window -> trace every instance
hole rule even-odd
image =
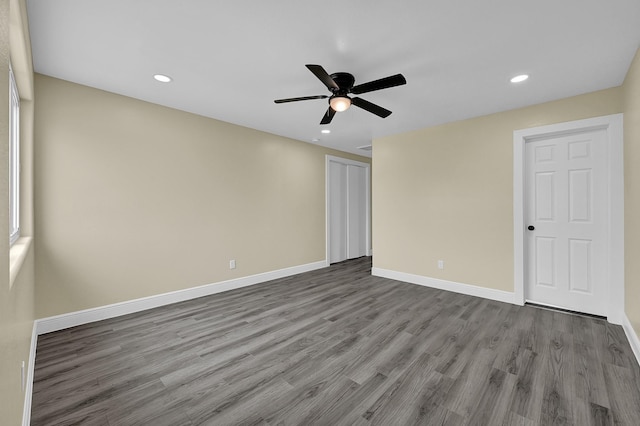
[[[10,244],[12,244],[20,237],[19,210],[19,178],[20,172],[19,168],[20,128],[20,98],[11,65],[9,68],[10,100],[9,124],[10,130],[9,153],[9,170],[10,174],[9,179],[9,200],[10,238]]]

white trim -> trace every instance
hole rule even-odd
[[[13,286],[17,277],[28,254],[31,248],[32,241],[32,237],[20,237],[10,248],[9,256],[10,260],[9,266],[10,276],[10,286]]]
[[[622,322],[622,326],[624,330],[632,350],[634,354],[639,365],[640,365],[640,339],[637,334],[629,320],[627,316],[623,314]]]
[[[330,254],[330,162],[335,162],[347,165],[352,165],[365,168],[365,173],[366,177],[365,182],[366,222],[366,252],[368,256],[372,256],[371,231],[371,166],[370,164],[331,155],[326,155],[325,160],[325,226],[326,236],[325,240],[326,246],[326,253],[325,257],[328,263],[331,259]]]
[[[514,303],[514,293],[467,284],[455,282],[413,274],[373,267],[371,275],[419,285],[453,292],[512,304]]]
[[[282,269],[254,275],[171,292],[84,310],[40,319],[36,321],[38,335],[61,330],[72,327],[106,319],[117,317],[175,303],[236,289],[319,269],[329,266],[328,262],[324,260],[316,262]]]
[[[621,324],[624,313],[624,196],[623,147],[623,114],[604,116],[514,131],[513,185],[514,245],[514,299],[516,304],[523,305],[525,301],[525,263],[524,232],[525,228],[524,217],[524,160],[524,144],[528,141],[568,134],[603,129],[607,130],[608,184],[608,232],[609,236],[608,247],[608,283],[607,320],[615,324]]]
[[[25,426],[29,426],[30,424],[31,407],[32,403],[33,384],[34,370],[38,336],[37,331],[37,323],[34,321],[32,332],[30,349],[25,387],[22,424]]]
[[[20,136],[20,97],[17,85],[11,65],[9,63],[9,92],[10,107],[9,116],[10,121],[9,125],[10,130],[9,147],[9,226],[10,246],[14,244],[20,236],[20,147],[21,143]]]

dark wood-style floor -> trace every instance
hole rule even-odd
[[[365,257],[313,272],[41,336],[38,341],[32,411],[32,425],[313,425],[467,425],[640,425],[640,371],[622,329],[602,320],[501,303],[370,276],[371,260]]]

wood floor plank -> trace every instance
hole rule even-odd
[[[489,386],[490,374],[495,356],[494,350],[484,348],[478,350],[474,355],[472,362],[467,362],[461,374],[456,378],[443,403],[443,406],[458,414],[468,421],[469,421],[484,391]]]
[[[43,335],[38,338],[32,404],[32,425],[281,425],[547,425],[551,424],[596,425],[616,424],[635,426],[640,425],[640,371],[622,328],[596,318],[581,317],[527,306],[517,306],[371,276],[371,258],[360,258],[311,272]]]
[[[547,359],[547,366],[549,373],[545,377],[544,393],[542,411],[542,424],[556,425],[575,424],[575,419],[572,417],[575,410],[571,403],[574,396],[571,376],[573,372],[572,342],[571,336],[564,332],[553,329],[551,340],[549,347],[549,355]]]
[[[341,424],[348,425],[366,422],[370,423],[362,417],[366,410],[383,394],[387,387],[389,380],[383,373],[376,373],[348,395],[344,397],[336,404],[332,408],[321,420],[327,424],[336,425]]]
[[[514,413],[512,412],[508,412],[501,426],[534,426],[538,424],[532,420]]]
[[[573,316],[573,330],[574,364],[575,374],[573,375],[574,379],[575,396],[584,400],[587,406],[594,404],[599,407],[610,408],[610,404],[602,367],[598,359],[591,325],[593,321],[588,321],[585,317]]]
[[[548,354],[546,352],[542,354],[538,354],[525,348],[520,359],[520,367],[516,376],[516,384],[511,399],[509,411],[517,415],[530,420],[536,424],[540,424],[541,413],[541,409],[543,402],[543,396],[544,384],[546,376],[546,370]]]
[[[442,375],[434,370],[433,357],[426,353],[412,363],[402,376],[398,378],[396,382],[389,386],[386,392],[382,395],[368,408],[363,417],[371,422],[371,424],[389,424],[394,421],[396,421],[401,424],[407,424],[408,419],[421,414],[413,412],[417,410],[425,413],[417,403],[420,399],[421,394],[424,388],[429,389],[434,388],[433,384],[439,381]]]
[[[640,424],[640,405],[637,393],[638,391],[638,375],[634,373],[632,369],[623,367],[617,365],[604,363],[604,375],[607,388],[610,393],[611,411],[615,424]],[[622,397],[622,395],[628,395],[633,397]]]

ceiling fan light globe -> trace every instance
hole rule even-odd
[[[335,96],[330,99],[330,105],[333,110],[337,112],[342,112],[346,110],[350,107],[351,103],[351,99],[345,96]]]

